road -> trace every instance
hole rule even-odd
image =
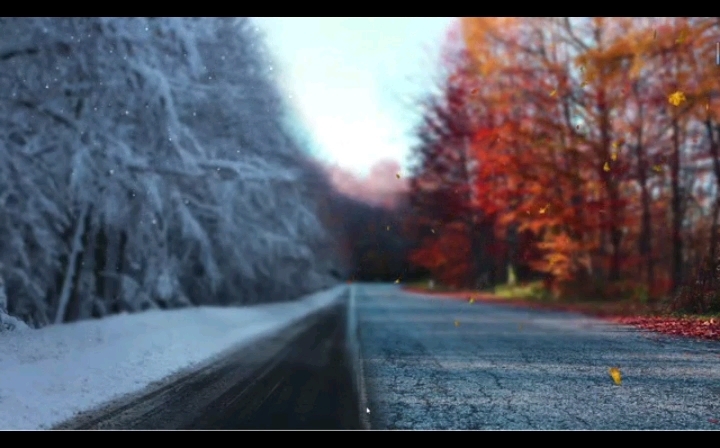
[[[347,303],[343,300],[333,307],[275,335],[235,351],[197,371],[172,377],[137,394],[120,400],[59,425],[55,429],[360,429],[359,408],[354,391],[345,342],[347,317]]]
[[[374,429],[720,429],[720,344],[664,337],[571,314],[528,310],[423,296],[402,292],[397,285],[359,285],[355,286],[354,298],[357,314],[370,421]],[[624,376],[621,385],[615,385],[608,374],[608,368],[618,366]]]

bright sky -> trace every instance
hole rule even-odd
[[[266,34],[268,44],[277,62],[281,82],[319,147],[320,157],[363,175],[372,165],[382,159],[395,159],[404,167],[408,156],[408,148],[412,143],[411,131],[417,120],[417,112],[407,104],[417,98],[431,85],[441,44],[447,29],[455,18],[253,18]]]

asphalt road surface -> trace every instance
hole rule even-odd
[[[342,300],[338,306],[310,318],[278,334],[231,353],[197,371],[169,378],[132,397],[128,397],[59,425],[55,429],[360,429],[359,410],[345,348],[346,301]]]
[[[371,427],[377,429],[720,429],[720,344],[666,337],[573,314],[525,310],[403,293],[396,285],[358,285],[354,289]],[[619,367],[623,376],[621,385],[615,385],[608,373],[609,367]]]

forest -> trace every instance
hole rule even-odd
[[[463,18],[448,35],[443,49],[443,73],[434,91],[419,101],[424,117],[418,125],[405,230],[416,246],[408,256],[413,264],[429,270],[436,281],[458,288],[481,288],[535,281],[556,298],[581,296],[601,300],[632,298],[642,301],[671,297],[674,308],[695,312],[720,311],[718,227],[720,216],[720,67],[716,60],[719,18],[551,18]]]
[[[19,320],[36,327],[147,309],[208,305],[239,305],[290,300],[346,280],[408,283],[427,278],[449,288],[482,290],[500,285],[542,284],[543,292],[557,298],[671,300],[675,308],[698,313],[719,311],[720,231],[720,67],[715,59],[719,18],[461,18],[443,43],[440,73],[433,89],[413,105],[420,113],[407,177],[385,173],[400,186],[384,204],[340,190],[330,170],[312,156],[304,129],[278,86],[272,55],[250,18],[2,18],[0,22],[0,321],[7,328]]]
[[[335,198],[326,175],[304,147],[303,135],[274,78],[272,57],[250,18],[5,18],[0,19],[0,262],[0,327],[7,328],[24,323],[34,328],[125,312],[205,305],[239,305],[290,300],[339,282],[348,266],[338,251],[337,236],[324,220],[320,202]]]

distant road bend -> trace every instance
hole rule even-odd
[[[335,305],[305,319],[299,323],[272,336],[230,353],[219,360],[191,373],[169,379],[133,397],[128,397],[59,425],[54,429],[362,429],[362,424],[352,376],[353,369],[346,345],[347,315],[347,292]]]

